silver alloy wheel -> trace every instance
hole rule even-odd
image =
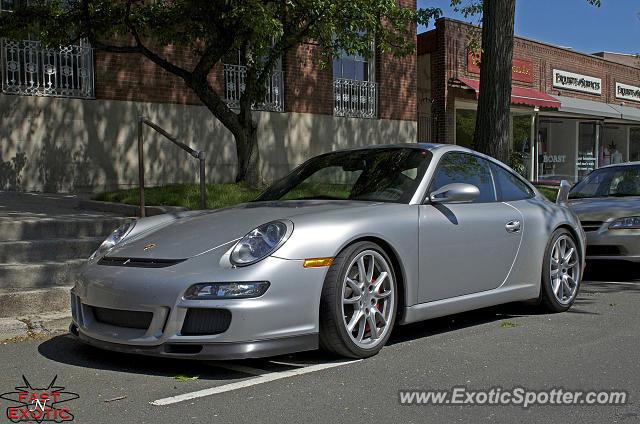
[[[384,338],[390,329],[390,323],[395,312],[394,300],[395,292],[395,284],[390,266],[381,254],[373,250],[365,250],[357,255],[348,266],[346,274],[342,284],[342,312],[345,328],[351,339],[358,347],[369,349],[378,345]]]
[[[556,241],[552,248],[550,262],[550,274],[551,288],[557,301],[563,305],[569,304],[576,294],[580,272],[580,266],[578,252],[576,245],[572,238],[566,234],[562,234]]]

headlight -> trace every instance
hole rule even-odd
[[[608,227],[610,229],[640,229],[640,217],[622,217],[624,218],[619,218],[613,221]]]
[[[131,232],[135,225],[135,221],[131,222],[123,225],[114,231],[110,236],[106,238],[94,253],[90,256],[88,260],[91,261],[97,257],[101,256],[106,253],[114,247]]]
[[[272,221],[256,228],[243,237],[232,250],[230,257],[232,264],[239,266],[249,265],[259,261],[268,256],[280,247],[287,239],[293,230],[293,224],[289,221]]]
[[[236,298],[249,298],[258,297],[264,294],[269,287],[270,283],[266,281],[260,282],[244,282],[222,283],[200,283],[189,287],[185,293],[184,298],[190,300],[223,299]]]

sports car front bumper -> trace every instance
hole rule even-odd
[[[205,359],[230,359],[268,356],[318,348],[318,321],[321,290],[327,268],[303,268],[303,261],[269,257],[251,266],[234,268],[226,265],[223,255],[214,251],[165,268],[150,268],[89,264],[83,272],[81,280],[72,290],[72,332],[82,341],[101,348],[117,351],[160,356]],[[205,282],[246,282],[251,281],[270,281],[270,288],[261,297],[244,299],[195,300],[183,299],[184,291],[193,284]],[[220,325],[220,320],[213,322],[216,329],[208,331],[205,323],[203,332],[185,331],[186,320],[190,309],[208,312],[222,311],[231,318]],[[106,320],[104,310],[109,313]]]

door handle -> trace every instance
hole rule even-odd
[[[505,226],[507,232],[512,233],[520,232],[521,228],[521,224],[519,220],[513,220],[508,222],[507,222]]]

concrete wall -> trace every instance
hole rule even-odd
[[[231,182],[235,175],[236,157],[233,137],[204,107],[195,105],[150,103],[109,100],[86,100],[0,95],[0,189],[55,192],[93,192],[138,186],[138,158],[136,117],[143,114],[195,149],[207,151],[207,182]],[[416,121],[341,118],[325,115],[288,112],[284,113],[256,112],[258,123],[263,175],[268,182],[279,177],[309,157],[332,150],[355,146],[416,141]],[[199,162],[145,126],[146,185],[197,182]]]

